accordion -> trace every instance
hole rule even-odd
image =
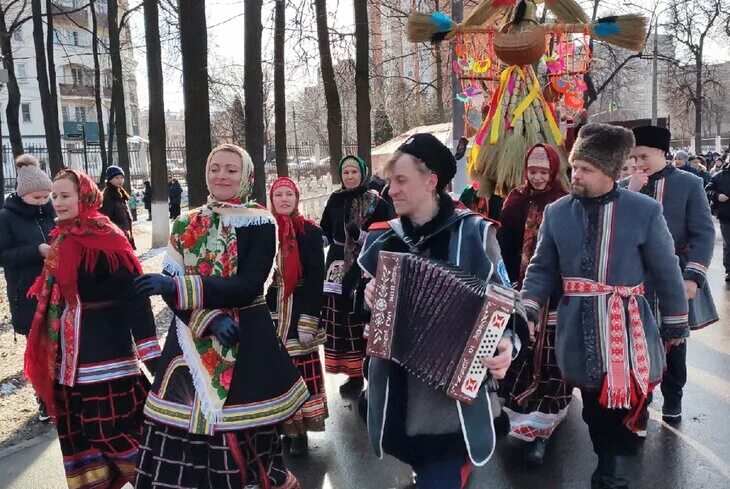
[[[409,254],[382,251],[379,255],[376,277],[376,289],[369,329],[367,352],[369,356],[391,360],[428,385],[459,401],[472,404],[488,372],[479,359],[493,356],[514,309],[517,294],[511,289],[489,284],[449,264]]]

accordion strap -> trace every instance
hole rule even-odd
[[[400,218],[393,219],[388,221],[388,224],[391,228],[402,241],[407,244],[411,253],[417,254],[422,251],[421,247],[424,242],[465,217],[472,215],[479,215],[471,211],[458,210],[447,219],[431,233],[423,236],[416,243],[413,239],[406,235]]]

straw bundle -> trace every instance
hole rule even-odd
[[[619,47],[638,52],[644,50],[647,33],[647,21],[645,17],[635,14],[620,15],[602,18],[590,26],[591,35],[598,39]]]

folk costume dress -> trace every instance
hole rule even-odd
[[[295,414],[308,397],[307,388],[276,335],[264,296],[265,284],[271,276],[276,248],[275,218],[267,211],[249,200],[253,186],[253,166],[246,152],[236,147],[243,160],[243,181],[237,195],[229,201],[219,201],[210,196],[207,204],[180,217],[174,222],[164,266],[165,273],[172,275],[176,286],[175,297],[163,297],[176,315],[170,328],[152,389],[144,410],[147,419],[138,469],[137,488],[167,487],[186,488],[298,488],[299,484],[283,465],[280,437],[275,427]],[[226,314],[239,323],[239,343],[231,348],[224,347],[207,329],[215,317]]]
[[[549,438],[554,430],[567,414],[572,392],[564,383],[555,358],[555,343],[556,309],[560,294],[559,289],[543,312],[535,343],[531,343],[521,361],[513,362],[505,378],[500,384],[500,396],[506,399],[505,411],[510,419],[510,435],[525,441],[532,441],[536,438]],[[558,178],[559,156],[550,145],[539,144],[531,148],[525,158],[525,175],[528,168],[537,168],[549,171],[549,180],[546,188],[540,191],[533,189],[528,181],[511,192],[506,199],[497,236],[508,275],[520,290],[528,264],[534,253],[545,207],[566,194]]]
[[[28,292],[38,300],[25,355],[25,374],[46,406],[57,428],[68,486],[73,489],[111,487],[120,487],[134,479],[143,418],[142,410],[150,385],[141,371],[139,361],[154,361],[160,354],[150,300],[136,296],[132,280],[141,273],[141,267],[124,233],[99,211],[103,197],[90,177],[74,170],[64,170],[73,174],[79,182],[79,213],[76,218],[59,222],[51,234],[53,240],[41,274]]]
[[[393,216],[393,210],[375,191],[368,189],[368,168],[361,159],[353,156],[346,156],[340,163],[339,172],[342,177],[343,164],[348,160],[356,159],[362,176],[360,186],[352,189],[342,188],[331,195],[325,207],[320,225],[328,250],[326,262],[326,271],[324,287],[325,297],[322,312],[322,321],[326,330],[325,357],[325,368],[328,373],[341,373],[353,378],[362,378],[362,364],[365,354],[365,341],[363,337],[364,324],[355,312],[353,294],[360,279],[360,270],[356,262],[368,228],[373,223],[387,220]]]
[[[309,398],[290,420],[286,421],[283,427],[284,435],[291,437],[305,434],[309,431],[324,431],[328,411],[319,346],[325,343],[325,332],[320,320],[323,297],[324,267],[324,255],[321,229],[314,222],[300,215],[297,206],[289,216],[278,214],[272,204],[272,212],[277,221],[279,250],[273,283],[269,289],[266,298],[278,334],[307,385]],[[271,197],[278,188],[284,187],[292,189],[299,201],[299,190],[291,179],[282,176],[272,185],[270,192]],[[302,333],[312,335],[313,341],[306,343],[299,341]]]

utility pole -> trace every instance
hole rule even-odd
[[[652,91],[652,125],[656,125],[658,118],[658,20],[655,16],[654,35],[653,58],[653,68]]]
[[[452,88],[451,92],[452,106],[452,152],[456,152],[457,145],[464,132],[464,105],[456,99],[456,94],[461,91],[459,78],[453,70],[451,70],[451,82]],[[457,167],[457,172],[453,180],[453,191],[459,194],[467,184],[466,163],[465,158],[462,162],[458,162]],[[457,23],[462,22],[464,13],[462,0],[452,0],[451,6],[452,8],[452,20]],[[452,44],[451,52],[452,60],[456,60],[455,44]]]

